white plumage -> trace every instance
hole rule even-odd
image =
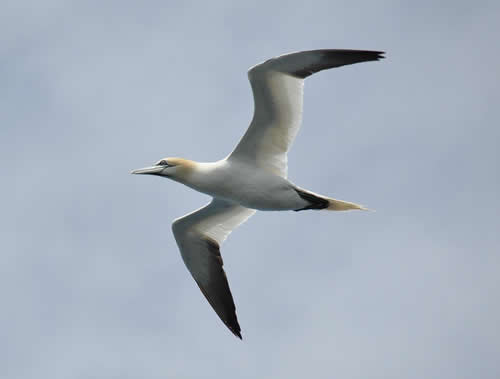
[[[382,51],[338,50],[330,49],[298,52],[280,56],[252,67],[247,73],[253,90],[255,111],[252,121],[247,131],[232,153],[224,159],[210,163],[200,163],[180,158],[164,158],[153,166],[131,172],[135,174],[148,174],[166,177],[184,184],[198,191],[211,195],[213,199],[209,204],[173,222],[172,229],[184,262],[204,295],[226,326],[241,339],[240,327],[236,315],[234,303],[223,267],[220,246],[230,233],[258,210],[276,211],[293,210],[297,211],[311,209],[337,210],[366,209],[359,205],[323,196],[300,188],[287,179],[287,154],[301,125],[304,79],[314,73],[322,70],[360,62],[383,59]]]

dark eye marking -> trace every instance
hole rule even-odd
[[[166,160],[162,160],[160,161],[155,165],[162,166],[168,166],[168,164]]]

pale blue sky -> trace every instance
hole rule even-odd
[[[500,345],[499,171],[500,105],[500,4],[495,1],[464,2],[356,1],[254,1],[239,6],[230,1],[195,2],[61,1],[4,1],[0,6],[0,167],[3,179],[0,188],[2,238],[0,244],[0,377],[9,379],[128,378],[395,378],[499,378]],[[233,233],[221,249],[244,337],[240,342],[229,333],[205,300],[183,264],[169,227],[172,220],[206,203],[209,198],[165,179],[129,176],[129,171],[170,155],[205,161],[217,160],[229,153],[246,129],[254,109],[245,70],[256,63],[285,52],[316,48],[350,48],[386,50],[388,59],[322,72],[306,81],[304,124],[289,157],[289,178],[301,187],[377,209],[375,213],[288,212],[259,213]]]

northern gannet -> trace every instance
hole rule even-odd
[[[254,98],[254,116],[247,131],[232,153],[225,158],[216,162],[202,163],[180,158],[163,158],[151,167],[134,170],[131,174],[147,174],[169,178],[214,198],[206,206],[173,221],[172,229],[183,260],[203,294],[220,318],[233,334],[242,339],[233,299],[223,267],[220,246],[232,231],[244,222],[258,210],[275,211],[329,210],[334,211],[367,210],[360,205],[323,196],[297,186],[287,179],[287,153],[301,125],[303,102],[303,88],[305,78],[322,70],[368,61],[374,61],[384,58],[383,52],[358,50],[325,49],[291,53],[273,58],[249,68],[248,75]]]

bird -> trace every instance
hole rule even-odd
[[[233,298],[223,266],[220,246],[233,230],[259,211],[290,211],[323,210],[331,211],[368,210],[361,205],[324,196],[297,186],[287,178],[287,154],[301,125],[303,106],[303,89],[305,79],[319,71],[362,62],[377,61],[385,57],[383,51],[336,49],[321,49],[295,52],[278,56],[251,67],[248,71],[254,102],[254,114],[248,129],[232,152],[226,158],[213,162],[198,162],[176,157],[163,158],[151,166],[131,171],[132,174],[153,175],[170,179],[212,197],[208,204],[184,216],[174,220],[172,227],[173,234],[185,264],[204,296],[227,328],[238,338],[242,339],[241,330],[237,317]]]

